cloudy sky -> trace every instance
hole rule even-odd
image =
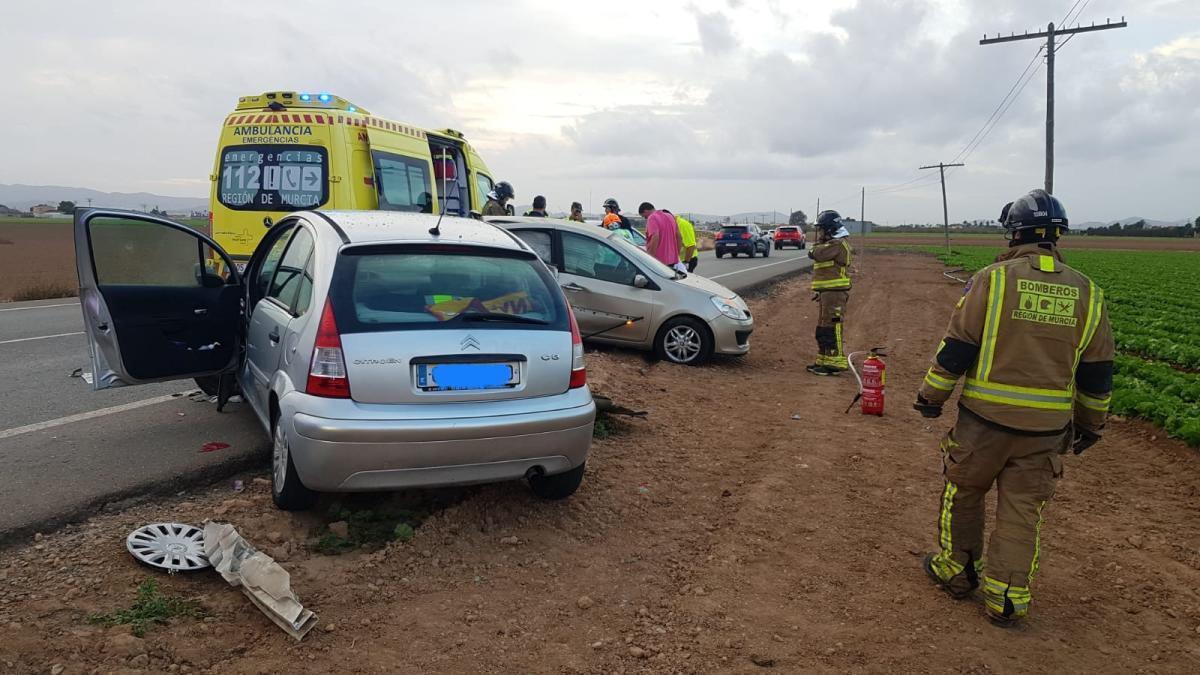
[[[714,213],[799,208],[811,214],[818,200],[857,217],[859,186],[867,186],[866,217],[890,223],[941,220],[941,201],[934,174],[916,167],[965,157],[967,167],[948,176],[951,218],[994,218],[1003,202],[1042,184],[1045,80],[1036,40],[980,47],[982,32],[1036,30],[1063,19],[1074,3],[1084,24],[1128,14],[1129,28],[1077,36],[1057,54],[1057,192],[1076,221],[1140,215],[1165,221],[1200,215],[1200,5],[1196,0],[734,0],[565,2],[548,0],[310,1],[39,1],[0,6],[0,59],[6,66],[0,183],[52,184],[206,197],[220,123],[240,95],[284,89],[333,92],[383,116],[429,127],[458,127],[478,147],[498,177],[514,183],[521,204],[540,192],[556,210],[578,199],[594,210],[610,195],[631,208],[644,199],[680,212]],[[993,129],[977,134],[1029,64],[1038,70]]]

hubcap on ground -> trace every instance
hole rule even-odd
[[[672,361],[680,363],[687,363],[693,360],[699,355],[702,343],[699,333],[692,327],[682,325],[671,328],[664,339],[664,350]]]
[[[273,473],[274,485],[276,493],[282,492],[286,480],[289,451],[286,438],[278,423],[277,423],[274,436],[273,453]]]
[[[203,552],[204,534],[202,529],[191,525],[178,523],[155,523],[138,528],[128,535],[126,542],[128,551],[141,563],[172,572],[197,570],[208,567],[210,563]]]

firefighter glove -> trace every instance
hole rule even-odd
[[[1082,453],[1101,439],[1100,435],[1084,429],[1076,429],[1072,446],[1074,454],[1078,455]]]
[[[922,395],[918,394],[916,402],[913,404],[913,408],[921,413],[924,418],[934,419],[940,417],[942,413],[942,405],[929,402]]]

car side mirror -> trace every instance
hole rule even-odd
[[[633,285],[638,288],[647,288],[650,284],[650,280],[645,276],[641,274],[636,274],[633,280]]]

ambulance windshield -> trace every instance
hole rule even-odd
[[[329,199],[327,149],[317,146],[277,145],[242,145],[225,147],[221,153],[218,193],[221,204],[233,210],[291,211],[318,207]]]

